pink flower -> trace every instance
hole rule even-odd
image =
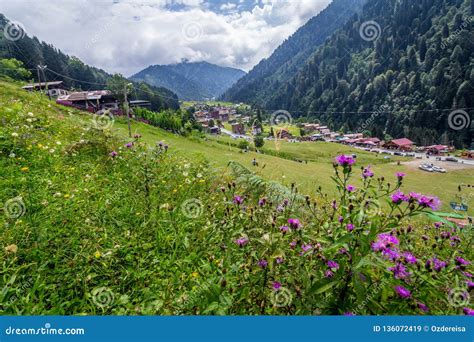
[[[125,147],[130,148],[134,147],[133,146],[133,142],[128,142],[130,143],[125,144]]]
[[[243,199],[240,196],[236,195],[235,197],[234,195],[233,202],[233,203],[239,205],[243,203]]]
[[[374,176],[374,174],[371,170],[370,166],[369,165],[366,169],[365,167],[362,173],[362,176],[364,179],[369,178]]]
[[[243,237],[239,238],[235,240],[234,239],[234,243],[235,243],[240,247],[242,247],[246,245],[249,241],[247,238]]]
[[[396,175],[396,176],[400,182],[406,175],[406,174],[401,172],[397,172]]]
[[[339,265],[336,261],[330,260],[328,262],[327,260],[327,265],[330,269],[334,270],[335,268],[335,270],[339,269]]]
[[[349,193],[353,192],[354,190],[355,192],[356,187],[352,185],[347,185],[346,188]]]
[[[354,225],[352,223],[348,223],[346,227],[348,232],[352,232],[354,228]]]
[[[409,199],[402,191],[398,190],[396,192],[391,195],[391,199],[393,203],[398,204],[402,203],[404,201],[408,201]]]
[[[111,157],[114,158],[119,154],[115,151],[112,151],[110,154]]]
[[[335,158],[336,163],[344,167],[353,165],[355,162],[355,160],[350,156],[342,155],[340,155]]]
[[[273,289],[276,291],[278,291],[281,287],[281,283],[277,281],[274,281],[272,285]]]
[[[285,225],[284,225],[280,227],[280,231],[285,234],[286,233],[289,231],[289,227]]]
[[[395,286],[395,290],[400,297],[404,299],[411,297],[411,292],[407,289],[402,286]]]
[[[292,229],[296,230],[301,227],[300,222],[298,219],[294,218],[290,218],[289,220],[288,218],[288,223]]]
[[[463,310],[464,314],[470,316],[474,316],[474,310],[470,308],[465,307],[464,309],[463,307]]]
[[[259,260],[257,264],[258,264],[258,266],[262,268],[262,269],[267,267],[268,263],[265,259],[260,259],[262,260]]]

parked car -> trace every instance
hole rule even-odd
[[[424,171],[430,172],[434,172],[434,169],[430,166],[432,165],[426,164],[421,164],[419,165],[419,169],[420,169]]]
[[[458,159],[457,159],[453,157],[446,157],[445,161],[446,160],[447,161],[454,162],[458,162]]]
[[[401,152],[396,152],[398,151],[394,152],[394,155],[400,156],[404,156],[405,154]]]
[[[446,169],[443,168],[435,165],[430,166],[432,167],[432,168],[435,172],[446,173]]]

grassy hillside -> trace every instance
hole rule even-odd
[[[466,272],[473,273],[472,264],[458,265],[460,256],[472,261],[473,230],[423,224],[411,218],[429,210],[425,197],[390,203],[389,197],[403,182],[391,185],[369,178],[363,184],[355,182],[357,189],[346,190],[345,185],[360,178],[357,167],[340,166],[332,170],[330,154],[345,147],[328,144],[328,150],[318,154],[322,160],[303,164],[267,155],[245,154],[216,142],[185,139],[139,123],[133,123],[133,130],[142,135],[129,139],[124,136],[125,125],[56,105],[43,97],[21,91],[18,86],[0,82],[0,204],[0,240],[2,264],[0,271],[0,307],[3,314],[126,314],[130,315],[177,314],[401,314],[425,313],[417,303],[428,303],[430,314],[459,314],[470,309],[465,301],[453,304],[452,289],[467,291]],[[332,195],[317,194],[304,199],[291,187],[286,188],[257,176],[237,164],[232,164],[233,175],[226,168],[229,158],[247,165],[255,155],[267,167],[258,170],[259,174],[289,183],[294,179],[306,190],[322,184]],[[389,251],[374,248],[391,233],[393,253],[401,252],[396,262],[407,263],[407,253],[419,259],[419,264],[408,263],[403,278],[389,270],[395,260],[382,257]],[[394,173],[395,166],[374,161],[374,172]],[[433,262],[445,259],[443,266],[434,273],[419,266]],[[402,285],[411,290],[409,299],[399,293]],[[361,160],[370,161],[373,156],[361,153]],[[379,204],[386,201],[390,210],[385,212]],[[329,173],[335,176],[333,186],[329,184]],[[416,181],[409,175],[405,187]]]

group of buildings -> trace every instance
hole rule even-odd
[[[51,98],[55,99],[58,104],[72,107],[94,113],[103,110],[110,110],[116,114],[120,114],[120,103],[118,99],[111,91],[107,90],[75,91],[69,89],[65,86],[63,81],[53,81],[49,82],[45,82],[29,84],[21,88],[27,91],[38,91],[43,92]],[[139,100],[129,101],[129,107],[138,107],[151,108],[151,104],[149,101]]]

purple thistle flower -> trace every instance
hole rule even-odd
[[[365,167],[362,173],[362,177],[365,179],[369,178],[374,176],[374,174],[371,170],[371,168],[369,165],[366,169]]]
[[[134,147],[133,146],[133,142],[128,142],[130,143],[125,144],[125,147],[130,148]]]
[[[349,312],[344,312],[344,314],[342,315],[347,316],[354,316],[356,315],[352,312],[348,311]]]
[[[401,172],[397,172],[396,175],[396,176],[400,182],[406,175],[406,174]]]
[[[470,290],[474,289],[474,282],[470,280],[468,280],[467,279],[466,284],[468,288],[468,290]]]
[[[440,271],[447,266],[447,263],[434,257],[431,261],[432,261],[433,265],[433,269],[437,272],[441,272]],[[430,261],[429,259],[428,261]]]
[[[327,260],[327,265],[330,269],[334,270],[335,268],[335,270],[339,269],[339,265],[336,261],[330,260],[328,262]]]
[[[400,297],[404,299],[411,297],[411,292],[409,290],[402,286],[395,286],[395,290]]]
[[[435,211],[440,207],[441,204],[440,199],[434,196],[425,196],[423,195],[418,198],[418,203],[421,207],[426,208],[428,207]]]
[[[288,207],[289,201],[288,199],[284,199],[282,203],[282,205],[286,207],[287,205]]]
[[[297,243],[296,241],[292,241],[290,244],[290,248],[293,249],[296,247]]]
[[[350,156],[342,155],[340,155],[335,158],[336,163],[340,165],[341,166],[345,167],[353,165],[355,162],[355,160]]]
[[[350,193],[356,190],[356,187],[352,185],[347,185],[346,188],[349,193]]]
[[[281,283],[277,281],[274,281],[272,285],[273,289],[276,291],[278,291],[281,287]]]
[[[283,212],[284,211],[284,207],[282,205],[278,205],[276,209],[278,213],[279,212]]]
[[[338,217],[338,222],[341,223],[343,222],[344,218],[341,216]]]
[[[418,308],[425,312],[428,312],[429,310],[429,308],[425,304],[421,302],[417,302],[417,304]]]
[[[382,250],[382,255],[386,258],[393,261],[399,259],[400,256],[397,250],[395,249],[387,248]]]
[[[434,225],[435,228],[440,228],[443,224],[443,222],[435,222]]]
[[[387,269],[392,272],[396,280],[397,279],[405,279],[409,277],[410,275],[410,273],[409,273],[404,265],[400,263],[398,263],[394,266]]]
[[[470,262],[466,260],[461,257],[457,256],[456,258],[455,256],[455,261],[456,265],[469,265],[470,263]]]
[[[331,205],[334,210],[337,210],[337,204],[336,200],[333,200],[332,203],[332,205]]]
[[[257,265],[263,269],[267,267],[268,263],[265,259],[260,259],[262,260],[259,260],[257,264],[259,264]]]
[[[266,204],[266,198],[263,198],[259,200],[258,204],[261,208],[262,207]]]
[[[284,225],[280,227],[280,231],[283,233],[287,233],[289,231],[289,227],[285,225]]]
[[[236,195],[235,197],[234,195],[233,202],[233,203],[239,205],[243,203],[243,199],[240,196]]]
[[[301,246],[302,252],[300,254],[301,256],[305,254],[305,253],[313,248],[314,247],[310,244],[302,244]]]
[[[474,310],[470,308],[465,307],[464,309],[463,307],[463,310],[464,314],[470,316],[474,316]]]
[[[300,228],[301,224],[300,226],[300,221],[298,219],[294,218],[290,218],[289,220],[288,218],[288,223],[292,229],[296,230]]]
[[[235,243],[240,247],[242,247],[246,245],[249,241],[247,238],[243,237],[239,238],[235,240],[234,239],[234,243]]]
[[[462,272],[462,274],[466,277],[471,278],[474,276],[470,273],[466,272]]]
[[[114,158],[119,154],[115,151],[112,151],[110,154],[111,157]]]
[[[406,252],[402,253],[402,257],[403,256],[405,261],[408,263],[412,264],[416,264],[417,262],[417,260],[415,256],[409,252]]]
[[[352,223],[348,223],[346,227],[348,232],[352,232],[354,228],[354,225]]]
[[[331,278],[335,275],[334,274],[331,270],[327,270],[324,272],[324,276],[327,278]]]
[[[276,259],[275,259],[277,264],[282,264],[284,261],[282,257],[276,257]]]
[[[372,249],[375,251],[381,251],[388,248],[388,247],[398,245],[399,243],[398,239],[394,236],[391,235],[387,233],[382,233],[377,236],[377,240],[376,241],[372,243]]]
[[[407,201],[409,200],[407,196],[400,190],[397,190],[396,192],[391,195],[391,199],[393,203],[398,204],[402,203],[403,201]]]
[[[141,135],[137,133],[138,134],[134,134],[133,137],[134,139],[138,139],[141,138]]]

